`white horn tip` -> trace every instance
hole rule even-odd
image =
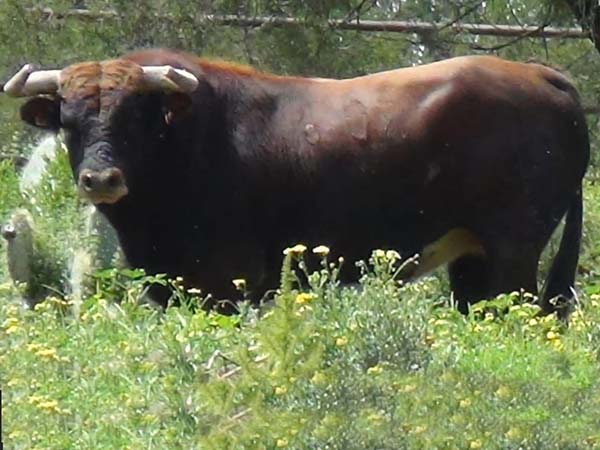
[[[185,70],[174,68],[168,65],[166,66],[144,66],[143,68],[147,81],[150,86],[157,86],[167,90],[175,90],[188,93],[194,92],[198,85],[198,80],[195,75]]]
[[[50,70],[42,71],[38,70],[36,66],[32,64],[26,64],[9,80],[5,84],[3,88],[4,92],[11,96],[18,97],[35,95],[40,94],[50,94],[56,92],[58,85],[59,70]]]

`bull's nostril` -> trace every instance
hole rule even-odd
[[[82,186],[88,191],[92,189],[93,181],[93,177],[91,173],[84,173],[86,174],[82,174],[81,179]]]
[[[106,180],[109,187],[114,188],[120,185],[122,180],[122,179],[119,172],[115,171],[113,171]]]

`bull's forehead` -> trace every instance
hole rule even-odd
[[[87,108],[92,108],[101,114],[105,114],[112,110],[119,102],[122,97],[128,93],[141,89],[143,84],[143,69],[135,63],[130,61],[118,59],[96,62],[90,62],[78,63],[67,67],[61,71],[59,93],[66,101],[85,100]]]

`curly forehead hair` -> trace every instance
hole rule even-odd
[[[67,100],[83,100],[88,102],[88,107],[93,108],[100,113],[108,113],[117,103],[122,93],[138,90],[142,87],[143,79],[143,69],[138,65],[128,60],[111,60],[102,62],[86,62],[72,65],[62,70],[60,80],[60,95]]]

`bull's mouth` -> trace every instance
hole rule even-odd
[[[123,185],[114,189],[109,192],[101,192],[89,191],[82,187],[79,188],[79,195],[83,198],[89,200],[92,204],[96,205],[101,204],[115,204],[128,194],[128,190],[127,186]]]

